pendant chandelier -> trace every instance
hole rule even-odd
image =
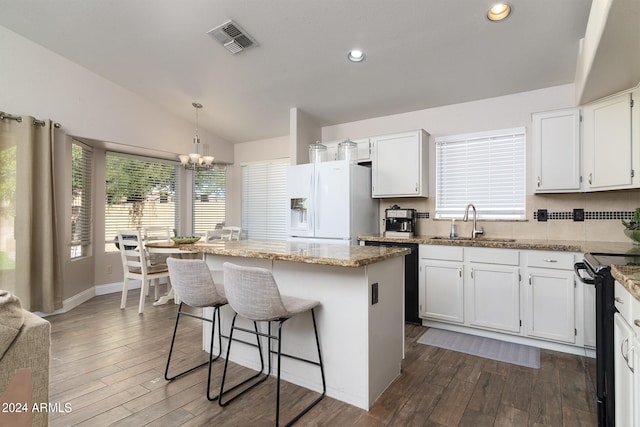
[[[202,104],[194,102],[192,104],[196,112],[196,133],[193,139],[195,151],[189,154],[182,154],[178,156],[183,167],[188,170],[199,171],[212,169],[214,166],[213,162],[214,158],[213,156],[204,156],[200,154],[200,139],[198,133],[198,110],[202,108]]]

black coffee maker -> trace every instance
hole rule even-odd
[[[393,206],[385,210],[385,226],[384,237],[391,237],[410,238],[414,236],[415,226],[415,209],[407,209],[401,208],[397,205],[393,205]]]

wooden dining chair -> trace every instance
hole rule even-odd
[[[217,228],[210,230],[206,230],[205,237],[205,241],[203,242],[208,243],[214,241],[220,240],[222,238],[223,232],[222,228]]]
[[[152,226],[144,228],[144,239],[147,241],[167,241],[171,240],[171,231],[170,227],[166,226]]]
[[[124,276],[121,303],[121,309],[126,308],[126,302],[130,279],[141,281],[140,297],[138,313],[142,314],[144,310],[144,304],[146,295],[148,294],[149,284],[151,280],[157,279],[154,289],[156,300],[159,296],[159,279],[164,278],[169,278],[169,274],[166,263],[151,264],[146,250],[143,243],[145,243],[139,230],[119,230],[117,236],[119,249],[123,266]]]
[[[144,228],[144,242],[147,243],[152,242],[167,241],[167,242],[171,240],[171,231],[170,227],[166,226],[152,226]],[[152,265],[166,263],[166,259],[168,258],[168,255],[154,253],[156,254],[149,254],[149,259]]]
[[[241,227],[235,226],[226,226],[222,228],[222,234],[221,238],[225,240],[240,240],[241,238]]]

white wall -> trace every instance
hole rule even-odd
[[[14,114],[26,114],[42,118],[50,118],[61,123],[66,134],[98,140],[174,153],[191,151],[193,147],[192,138],[194,130],[194,124],[173,115],[155,104],[48,50],[0,26],[0,82],[0,100],[2,111]],[[233,162],[233,147],[230,143],[203,131],[202,135],[203,143],[207,143],[219,162]]]
[[[0,27],[0,110],[13,115],[30,115],[41,119],[49,118],[62,124],[62,128],[56,132],[57,196],[56,202],[61,215],[59,219],[59,235],[67,237],[70,233],[68,202],[65,198],[70,184],[70,136],[119,144],[118,148],[124,151],[148,152],[172,159],[178,152],[190,152],[193,148],[192,138],[195,125],[170,113],[166,110],[45,48],[1,26]],[[86,259],[71,261],[66,240],[61,246],[64,261],[63,270],[64,289],[63,298],[70,298],[97,284],[122,281],[118,257],[104,254],[101,233],[99,229],[94,235],[94,256]],[[217,161],[233,163],[233,145],[201,129],[202,144],[208,144]],[[96,211],[96,226],[103,222],[104,212]],[[113,275],[105,275],[107,265],[114,265]],[[102,205],[100,194],[96,194],[96,210]],[[96,184],[96,190],[104,187]],[[104,158],[98,155],[97,162]]]
[[[531,150],[531,113],[571,107],[574,99],[573,84],[554,87],[505,96],[406,113],[326,127],[322,130],[323,141],[342,140],[349,137],[355,138],[392,133],[423,128],[430,134],[430,195],[435,193],[435,153],[434,140],[436,136],[451,135],[526,126],[527,134],[527,158],[532,160]]]
[[[531,113],[575,107],[574,84],[565,85],[477,101],[423,110],[324,127],[322,131],[322,141],[331,141],[379,135],[423,128],[431,135],[429,145],[430,153],[429,178],[431,198],[380,199],[379,216],[384,218],[384,209],[394,204],[431,214],[430,218],[417,220],[418,233],[425,235],[449,235],[449,221],[434,220],[435,208],[435,137],[439,136],[525,126],[527,134],[527,171],[532,170],[532,158]],[[629,242],[624,234],[619,220],[597,220],[578,222],[563,220],[540,222],[534,220],[533,213],[538,209],[546,209],[550,212],[570,212],[575,208],[582,208],[586,211],[631,211],[640,206],[640,189],[589,193],[534,195],[535,182],[531,173],[527,173],[526,221],[482,222],[488,237],[549,239],[558,240]],[[464,223],[459,225],[459,235],[470,235],[470,224]]]

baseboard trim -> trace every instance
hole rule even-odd
[[[113,282],[115,283],[104,284],[95,286],[95,291],[97,296],[100,295],[104,295],[108,294],[121,292],[123,287],[123,282]],[[140,289],[141,285],[141,281],[137,280],[131,280],[129,283],[129,290],[134,289]]]
[[[65,313],[69,311],[96,296],[122,292],[123,282],[115,282],[113,283],[98,285],[94,286],[63,301],[63,307],[51,313],[33,312],[40,317],[45,317]],[[128,289],[141,289],[141,281],[137,280],[130,280]]]
[[[87,301],[96,296],[96,292],[95,287],[92,287],[67,299],[63,300],[63,307],[51,313],[47,313],[37,312],[33,313],[41,317],[46,317],[59,314],[65,313]]]

